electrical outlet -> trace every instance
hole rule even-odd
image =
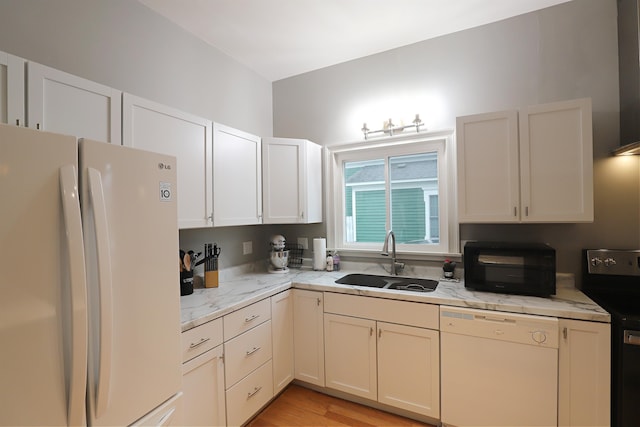
[[[306,237],[298,237],[297,239],[297,243],[301,245],[304,250],[308,250],[308,238]]]
[[[247,255],[252,254],[253,251],[252,246],[252,241],[245,241],[247,242],[243,242],[243,255]]]

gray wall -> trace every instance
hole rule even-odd
[[[574,98],[591,97],[593,102],[595,198],[595,222],[590,224],[516,225],[461,225],[461,239],[528,240],[548,242],[558,250],[558,270],[578,273],[580,269],[580,249],[588,247],[640,248],[640,158],[626,159],[610,158],[608,152],[619,144],[619,114],[616,0],[575,0],[561,5],[495,23],[430,40],[275,82],[273,88],[274,110],[274,132],[281,136],[304,137],[325,145],[362,140],[360,129],[364,121],[377,130],[388,116],[410,123],[415,113],[420,113],[429,130],[454,129],[456,116],[507,109]]]
[[[127,92],[203,117],[262,136],[272,136],[272,91],[270,82],[218,50],[206,44],[135,0],[0,0],[0,50]]]

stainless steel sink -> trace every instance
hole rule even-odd
[[[439,281],[429,279],[413,278],[398,276],[389,276],[362,274],[348,274],[334,281],[337,283],[358,286],[414,292],[431,292],[435,290]]]

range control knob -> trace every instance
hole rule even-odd
[[[610,266],[615,266],[617,264],[615,259],[610,257],[608,259],[607,257],[604,261],[605,266],[609,267]]]
[[[602,264],[603,261],[599,258],[595,257],[591,259],[590,262],[593,267],[596,267]]]
[[[533,331],[532,334],[532,339],[537,343],[541,344],[545,342],[547,338],[546,333],[543,331]]]

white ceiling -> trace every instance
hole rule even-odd
[[[144,4],[271,81],[273,81],[447,34],[497,21],[521,14],[555,5],[570,0],[138,0]]]

